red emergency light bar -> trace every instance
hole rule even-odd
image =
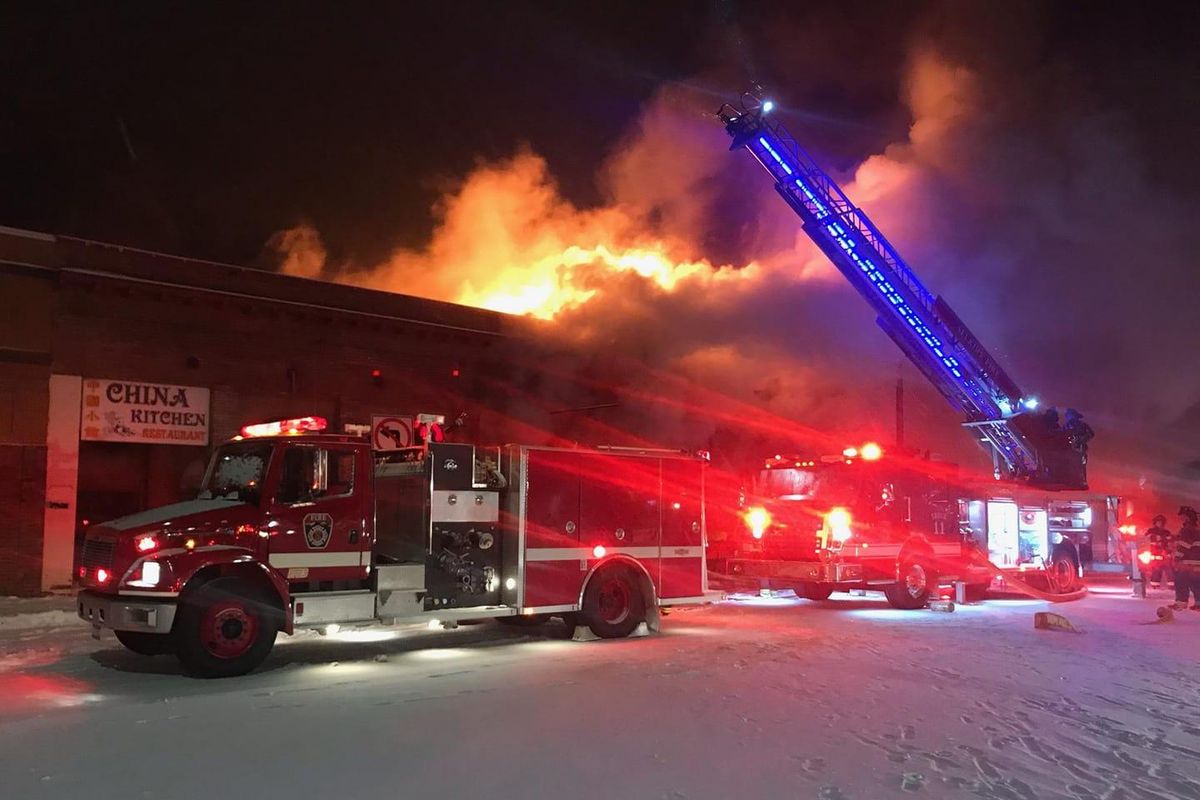
[[[317,432],[324,431],[327,427],[327,421],[324,417],[310,416],[267,422],[248,425],[241,428],[240,435],[247,438],[285,435],[295,435],[305,432]]]

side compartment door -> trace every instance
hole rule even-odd
[[[365,579],[370,562],[370,532],[362,501],[369,496],[370,476],[359,462],[361,449],[350,445],[324,445],[290,441],[282,449],[278,477],[269,510],[269,563],[284,574],[291,584],[303,583],[308,591],[319,589],[321,581],[353,582]]]
[[[569,452],[531,449],[527,451],[524,524],[525,528],[524,579],[518,604],[523,608],[569,606],[577,604],[584,573],[581,569],[582,550],[579,531],[580,509],[580,455]]]
[[[661,460],[662,470],[662,505],[663,509],[661,579],[660,597],[665,598],[697,597],[703,594],[705,583],[705,568],[703,531],[703,464],[697,460],[665,458]]]
[[[655,592],[661,596],[661,528],[663,517],[661,502],[661,460],[654,458],[597,454],[588,454],[580,456],[581,470],[580,517],[581,544],[587,549],[587,557],[595,562],[595,547],[603,547],[603,558],[617,553],[633,557],[642,564],[653,581]]]

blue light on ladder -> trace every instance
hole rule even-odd
[[[856,250],[857,242],[840,223],[835,222],[824,225],[824,230],[834,241],[856,264],[869,280],[897,311],[922,342],[932,350],[952,376],[958,379],[969,395],[987,406],[993,405],[984,396],[979,387],[965,377],[956,358],[945,353],[941,341],[910,308],[895,288],[883,275],[870,259],[859,256]],[[794,185],[810,203],[818,220],[823,220],[830,215],[829,208],[801,178],[794,178]],[[795,176],[796,170],[783,157],[777,148],[764,136],[759,136],[756,141],[787,176]],[[916,280],[894,253],[883,252],[885,260],[903,276],[908,278],[907,284],[912,285]]]

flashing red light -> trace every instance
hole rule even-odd
[[[370,374],[373,379],[377,379],[382,377],[382,373],[380,369],[376,368],[377,369],[372,369]]]
[[[88,527],[90,524],[90,520],[86,518],[85,518],[80,521],[82,527]]]
[[[592,551],[594,558],[598,559],[603,558],[606,554],[606,548],[602,545],[596,545]]]
[[[451,376],[456,378],[460,376],[461,372],[458,368],[453,368],[451,371]]]
[[[140,552],[147,552],[158,547],[158,542],[156,538],[152,536],[144,536],[136,540],[136,549]]]
[[[324,431],[327,427],[327,421],[324,417],[310,416],[262,423],[244,426],[241,430],[241,436],[249,438],[254,437],[276,436],[286,434],[293,435],[308,431],[313,432]]]
[[[1143,551],[1138,554],[1138,558],[1141,563],[1146,564],[1150,563],[1155,559],[1152,553],[1148,551]]]
[[[85,578],[87,573],[86,567],[79,567],[78,574],[79,578]]]
[[[95,577],[97,582],[102,584],[108,582],[111,576],[107,570],[103,568],[99,568],[96,570]]]

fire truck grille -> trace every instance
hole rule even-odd
[[[84,544],[81,556],[81,565],[90,572],[98,568],[111,569],[115,542],[92,539],[87,539]]]

